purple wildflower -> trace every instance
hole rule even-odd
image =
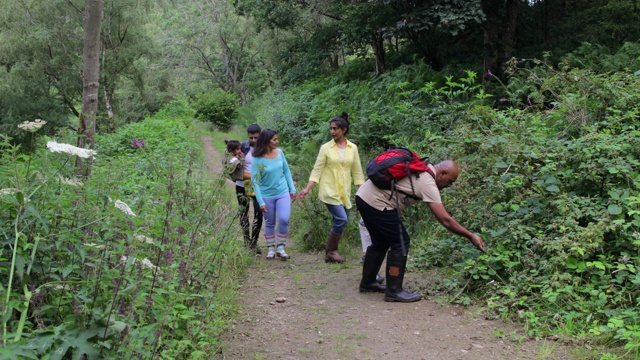
[[[144,139],[141,138],[139,142],[140,146],[141,147],[145,147],[146,145]]]
[[[509,100],[505,98],[500,98],[499,101],[501,103],[507,102]]]
[[[527,103],[530,105],[532,105],[532,101],[530,97],[527,97]]]
[[[140,146],[136,138],[134,136],[133,140],[133,144],[136,149],[140,147]]]
[[[489,70],[487,72],[488,77],[489,76],[494,76],[492,72]]]
[[[171,249],[167,249],[169,250],[165,251],[165,259],[166,263],[171,264],[172,264],[175,259],[175,257],[173,252]]]
[[[74,314],[77,316],[80,316],[82,313],[82,308],[80,305],[80,304],[77,299],[73,299],[73,302],[72,300]]]
[[[119,314],[123,315],[126,314],[127,307],[126,306],[123,300],[121,300],[120,303],[119,310]]]

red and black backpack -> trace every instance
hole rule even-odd
[[[412,194],[408,194],[402,191],[396,189],[395,185],[400,180],[413,174],[428,173],[435,179],[435,174],[429,166],[429,157],[421,158],[414,152],[405,148],[394,148],[383,152],[369,161],[366,167],[366,171],[367,175],[374,185],[380,189],[391,190],[390,199],[396,194],[396,200],[397,208],[399,208],[399,196],[398,192],[401,192],[409,197],[416,199],[412,177],[409,177],[411,184]],[[411,230],[414,230],[413,218],[411,215],[411,209],[409,205],[408,198],[404,198],[406,202],[405,206],[409,209],[409,216],[411,223]],[[401,241],[403,255],[407,255],[407,249],[404,248],[404,241]],[[401,240],[403,237],[403,232],[399,229]],[[401,221],[400,211],[397,218]]]
[[[429,166],[429,157],[420,158],[415,152],[405,148],[392,148],[378,155],[369,161],[366,167],[367,176],[377,188],[395,191],[395,183],[411,174],[427,172],[435,179],[435,175]],[[412,188],[413,191],[413,182],[411,182]]]

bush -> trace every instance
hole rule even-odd
[[[239,100],[236,95],[224,92],[221,89],[213,93],[203,93],[197,96],[195,103],[193,105],[196,111],[195,116],[200,120],[210,122],[221,130],[225,132],[229,131],[233,123],[235,116],[236,109],[239,105]]]
[[[96,137],[97,155],[94,160],[90,177],[79,179],[73,177],[75,151],[50,152],[44,145],[48,137],[33,138],[34,150],[27,156],[4,135],[0,137],[0,228],[2,235],[0,265],[2,327],[6,333],[0,352],[0,359],[143,358],[183,359],[198,358],[205,351],[216,352],[219,334],[228,328],[230,314],[236,311],[236,274],[241,274],[249,259],[243,255],[232,214],[236,207],[229,207],[227,187],[224,180],[212,178],[202,165],[203,154],[198,148],[201,134],[184,124],[188,108],[176,102],[155,116],[121,129],[116,133]]]

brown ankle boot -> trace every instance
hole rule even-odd
[[[327,239],[325,257],[325,262],[329,262],[342,263],[344,262],[344,258],[340,255],[338,251],[338,247],[341,235],[342,234],[337,234],[330,232]]]

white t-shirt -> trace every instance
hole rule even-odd
[[[250,147],[248,152],[245,156],[244,165],[244,172],[246,173],[250,173],[251,171],[251,166],[253,158],[252,151],[253,153],[254,148]],[[244,181],[236,181],[236,185],[239,186],[243,187],[244,185]]]

